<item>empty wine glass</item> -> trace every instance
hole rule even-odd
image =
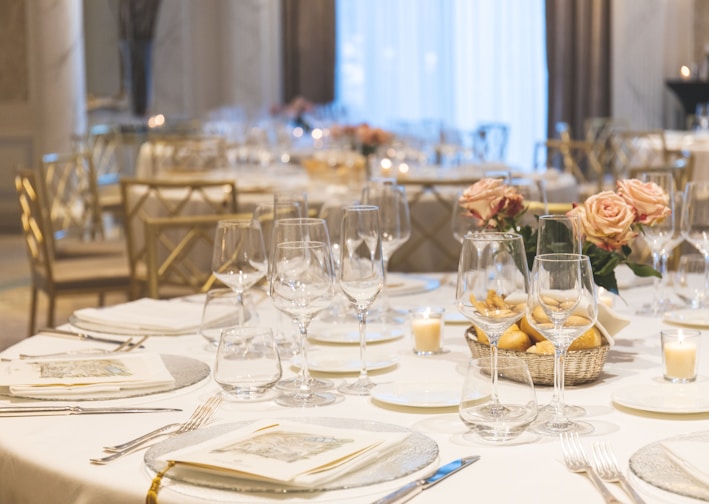
[[[564,362],[568,348],[572,342],[595,324],[597,316],[597,295],[590,261],[587,256],[575,254],[544,254],[535,257],[531,275],[529,294],[526,309],[527,318],[531,325],[545,336],[554,345],[554,392],[558,400],[554,405],[554,412],[552,416],[540,415],[545,420],[535,428],[539,433],[557,435],[562,432],[577,432],[581,434],[592,432],[594,427],[587,423],[569,419],[565,412],[564,393]]]
[[[681,222],[682,231],[687,241],[691,243],[703,256],[707,265],[705,277],[705,289],[709,291],[709,181],[693,181],[687,183],[684,196],[684,207]]]
[[[642,235],[652,254],[653,269],[661,272],[661,258],[662,252],[674,235],[674,191],[675,185],[672,173],[668,171],[651,171],[641,173],[639,177],[643,182],[655,184],[668,196],[666,202],[672,213],[668,217],[649,226],[644,226]],[[656,315],[661,312],[661,300],[663,296],[660,292],[662,287],[661,278],[653,277],[653,296],[650,304],[642,308],[638,313]]]
[[[536,254],[539,255],[551,253],[564,253],[581,254],[582,250],[582,243],[580,229],[580,219],[578,216],[556,215],[541,215],[538,220]]]
[[[274,193],[273,200],[274,209],[284,205],[290,205],[296,207],[298,212],[297,217],[305,218],[308,217],[308,203],[307,192],[292,190],[290,191],[278,191]]]
[[[371,388],[375,386],[367,374],[366,345],[366,322],[368,310],[383,288],[384,282],[384,268],[381,237],[379,226],[378,207],[369,205],[346,206],[342,221],[341,242],[341,265],[338,278],[340,286],[345,295],[355,307],[357,313],[359,332],[361,368],[359,378],[351,384],[343,384],[339,389],[343,393],[359,395],[369,395]]]
[[[260,224],[252,219],[228,219],[219,221],[216,229],[212,260],[212,270],[215,277],[231,288],[237,295],[237,307],[239,315],[239,325],[243,325],[246,319],[244,308],[243,294],[266,275],[267,267],[266,251]]]
[[[674,220],[674,231],[672,236],[662,249],[661,254],[661,267],[660,272],[662,276],[662,280],[663,287],[659,293],[660,297],[659,303],[662,311],[667,311],[676,308],[667,295],[667,287],[674,284],[672,278],[668,265],[669,259],[675,248],[681,244],[685,239],[682,229],[681,217],[684,210],[684,191],[674,191],[674,210],[672,216]]]
[[[702,255],[696,254],[681,255],[679,261],[674,288],[677,295],[684,303],[694,309],[698,309],[704,305],[706,298],[709,293],[706,291],[704,283],[707,265]]]
[[[382,316],[385,323],[396,323],[403,324],[405,320],[405,315],[394,310],[389,306],[386,285],[386,277],[388,270],[390,258],[411,236],[411,225],[408,201],[404,187],[393,183],[388,179],[384,179],[379,183],[369,183],[363,191],[362,203],[379,207],[379,220],[385,276],[385,286],[380,297],[382,306]]]
[[[276,220],[273,229],[270,256],[275,258],[275,248],[278,243],[287,242],[297,242],[301,241],[326,243],[330,251],[330,242],[327,224],[323,219],[315,218],[287,218]],[[297,376],[281,380],[277,385],[279,389],[288,391],[299,390],[305,378],[309,381],[308,387],[313,390],[328,390],[334,387],[333,381],[328,379],[311,377],[302,367]],[[298,330],[298,340],[294,346],[301,356],[306,352],[307,340],[301,337]],[[290,317],[293,324],[298,325],[297,319]],[[272,268],[269,268],[269,281],[272,277]],[[288,317],[287,312],[281,312]],[[332,261],[331,254],[328,255]],[[272,259],[271,264],[275,264]]]
[[[497,375],[498,342],[503,332],[522,317],[527,299],[528,285],[528,271],[524,243],[521,236],[513,233],[489,232],[491,233],[471,233],[465,236],[460,256],[456,292],[456,305],[459,311],[488,336],[491,348],[491,375],[493,380],[490,404],[494,405],[497,399],[494,379]]]

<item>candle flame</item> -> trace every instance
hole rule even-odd
[[[683,65],[680,70],[680,74],[682,78],[689,78],[690,76],[690,70],[688,66],[684,65]]]

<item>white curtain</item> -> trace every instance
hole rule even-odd
[[[400,121],[433,121],[444,127],[470,130],[483,122],[504,122],[511,128],[506,161],[519,170],[530,171],[532,166],[534,143],[546,137],[547,105],[547,77],[545,51],[544,0],[337,0],[337,44],[336,95],[339,102],[346,107],[351,122],[365,121],[375,126],[390,127]]]

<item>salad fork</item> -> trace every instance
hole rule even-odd
[[[188,420],[181,424],[169,424],[137,438],[122,444],[103,448],[108,451],[114,451],[110,455],[100,458],[93,458],[89,460],[96,464],[106,464],[140,449],[149,441],[165,434],[174,435],[195,430],[209,421],[213,416],[222,400],[222,393],[217,393],[196,408]],[[170,432],[170,428],[179,427],[175,430]]]
[[[625,477],[611,448],[607,443],[595,443],[593,447],[593,452],[594,466],[600,477],[607,482],[618,482],[635,504],[646,504],[643,499],[629,483]]]
[[[589,463],[579,439],[578,434],[574,432],[570,433],[561,433],[561,444],[565,462],[567,468],[573,472],[583,472],[587,474],[589,478],[599,491],[607,504],[621,504],[606,487],[601,479]]]

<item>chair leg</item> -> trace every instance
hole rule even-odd
[[[48,302],[47,323],[50,328],[55,326],[55,311],[56,299],[53,293],[48,296],[49,301]]]
[[[28,336],[33,336],[35,332],[36,326],[37,301],[38,299],[38,289],[33,286],[31,292],[30,311],[30,315],[28,332]]]
[[[100,292],[98,298],[99,306],[101,306],[101,307],[105,305],[105,294],[104,292]]]

